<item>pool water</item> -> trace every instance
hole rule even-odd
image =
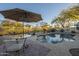
[[[69,35],[62,35],[56,34],[54,35],[49,35],[43,36],[39,36],[37,40],[44,43],[51,43],[56,44],[57,43],[61,43],[65,41],[69,41],[72,42],[74,41],[73,37]]]

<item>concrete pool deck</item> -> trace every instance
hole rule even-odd
[[[42,43],[42,42],[36,40],[37,39],[37,36],[32,36],[28,38],[26,41],[28,42],[26,44],[32,45],[32,46],[35,46],[31,48],[31,47],[29,47],[29,50],[26,49],[26,51],[29,51],[29,50],[31,51],[34,51],[33,54],[30,54],[31,52],[30,53],[29,52],[27,52],[27,55],[29,55],[29,56],[71,56],[71,53],[69,52],[69,49],[71,49],[71,48],[79,48],[79,40],[78,39],[79,39],[79,36],[78,35],[74,37],[76,40],[72,42],[70,42],[70,41],[68,42],[68,41],[65,41],[61,43],[53,44],[52,43]],[[42,51],[39,55],[39,50]],[[34,50],[35,47],[36,51]],[[44,47],[44,49],[42,49]],[[36,54],[34,52],[36,52]],[[33,48],[33,50],[32,49]],[[48,49],[46,50],[46,49]],[[42,52],[44,52],[42,53]],[[41,47],[42,47],[42,48]],[[31,49],[31,50],[30,50]],[[43,50],[43,51],[42,51]],[[45,50],[45,51],[44,50]],[[37,52],[36,51],[37,51]],[[33,55],[34,54],[34,55]]]
[[[69,49],[74,48],[79,48],[79,42],[78,38],[79,36],[75,37],[77,36],[74,37],[76,40],[72,42],[68,41],[70,42],[66,41],[63,41],[65,42],[55,44],[47,43],[42,43],[38,41],[34,40],[37,39],[37,38],[38,37],[34,36],[29,39],[31,39],[37,43],[42,45],[50,49],[51,51],[46,55],[49,56],[71,56],[71,52],[70,54]]]

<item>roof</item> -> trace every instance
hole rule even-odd
[[[15,9],[12,9],[1,11],[0,12],[4,17],[10,19],[23,22],[36,22],[42,20],[42,18],[40,14],[35,13],[28,11],[17,8],[13,8]]]

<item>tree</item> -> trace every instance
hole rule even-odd
[[[60,16],[64,18],[64,21],[65,19],[67,23],[68,22],[69,27],[71,22],[71,21],[75,21],[79,20],[79,6],[77,5],[75,6],[74,6],[70,8],[68,8],[68,9],[61,12]]]
[[[77,15],[74,14],[75,10],[73,13],[73,10],[69,9],[70,10],[62,11],[60,15],[64,20],[65,20],[69,22],[70,20],[74,21],[72,20],[78,20],[79,18],[78,19]],[[78,16],[79,16],[79,15],[78,14]]]
[[[57,25],[57,26],[61,25],[63,29],[65,26],[64,27],[65,19],[59,16],[60,17],[56,17],[54,20],[54,21]],[[52,22],[53,24],[53,21]]]
[[[39,23],[42,25],[40,25],[44,32],[51,29],[51,27],[48,23],[44,22]]]
[[[55,17],[56,22],[61,24],[64,29],[64,24],[67,23],[68,23],[68,25],[69,27],[71,22],[69,21],[75,21],[79,20],[79,5],[75,5],[77,6],[73,6],[70,8],[68,8],[62,11],[56,19]],[[53,21],[52,20],[52,22],[53,22]]]
[[[7,32],[10,34],[13,34],[24,33],[26,32],[26,29],[22,23],[18,22],[12,22],[8,20],[9,21],[5,20],[1,22],[2,28]]]

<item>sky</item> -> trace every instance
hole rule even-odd
[[[70,4],[69,3],[2,3],[2,4],[0,4],[0,11],[4,10],[13,9],[13,8],[21,8],[21,9],[24,9],[24,10],[31,11],[31,12],[34,12],[39,14],[41,14],[42,18],[44,19],[42,20],[43,22],[47,22],[49,25],[51,22],[55,17],[58,16],[58,15],[63,9],[67,8],[73,4],[70,3]],[[4,20],[4,17],[0,14],[0,20]],[[35,24],[36,25],[37,23],[31,23],[31,24]],[[39,23],[39,22],[38,23]]]

